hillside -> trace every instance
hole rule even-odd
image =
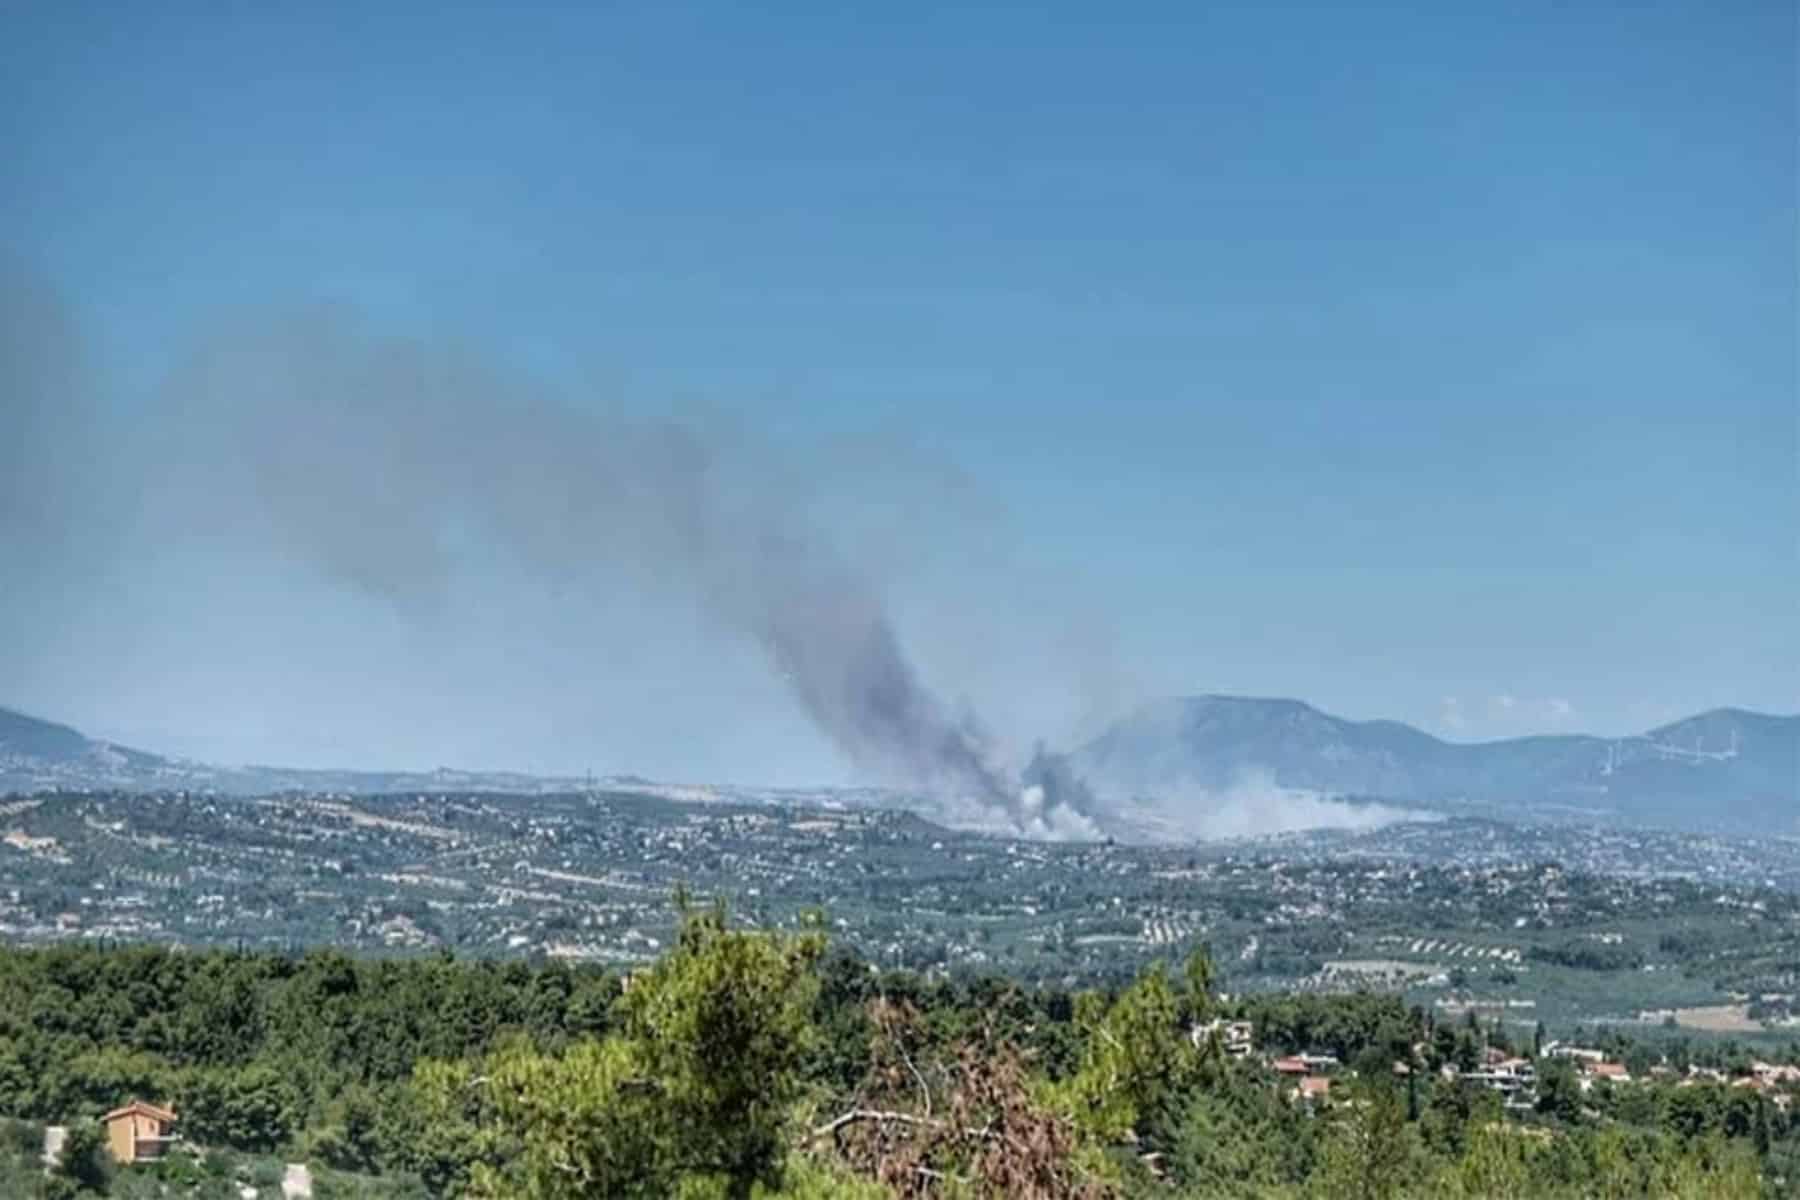
[[[1189,807],[1210,806],[1254,780],[1257,787],[1382,800],[1449,811],[1470,811],[1527,820],[1580,819],[1619,824],[1800,834],[1800,718],[1720,708],[1625,739],[1560,734],[1478,743],[1451,743],[1397,721],[1346,721],[1297,700],[1215,696],[1162,700],[1139,709],[1065,759],[1101,799],[1096,816],[1108,831]],[[215,765],[170,758],[86,737],[71,727],[0,708],[0,793],[55,788],[183,789],[229,794],[317,791],[356,793],[471,790],[525,793],[578,789],[589,782],[500,772],[325,770]],[[754,799],[766,789],[674,788],[671,793]],[[900,802],[898,794],[845,795],[854,804]]]
[[[1102,794],[1114,798],[1151,798],[1166,806],[1238,787],[1246,777],[1266,777],[1282,788],[1454,807],[1495,808],[1517,816],[1580,815],[1597,819],[1703,828],[1757,826],[1785,831],[1800,831],[1800,718],[1722,708],[1628,738],[1611,739],[1585,735],[1547,735],[1478,743],[1451,743],[1399,722],[1342,720],[1299,701],[1210,695],[1161,701],[1145,706],[1078,750],[1072,762]]]
[[[0,762],[12,757],[40,759],[46,761],[71,761],[86,753],[90,744],[88,739],[73,728],[33,717],[5,708],[0,708]]]
[[[51,789],[178,789],[242,795],[297,791],[319,791],[357,793],[417,790],[481,790],[526,793],[575,786],[575,781],[500,772],[471,772],[441,768],[428,772],[300,769],[279,767],[218,765],[168,757],[87,737],[74,728],[0,707],[0,794]]]
[[[73,728],[0,707],[0,791],[66,786],[173,786],[184,770],[182,765],[156,755],[88,738]]]

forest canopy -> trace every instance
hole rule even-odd
[[[1202,1196],[1756,1196],[1792,1193],[1800,1132],[1781,1095],[1682,1075],[1583,1089],[1565,1060],[1542,1059],[1536,1101],[1522,1112],[1469,1078],[1480,1060],[1542,1049],[1472,1019],[1447,1023],[1388,994],[1219,997],[1206,953],[1152,966],[1119,987],[1075,994],[990,978],[947,979],[881,971],[828,943],[820,925],[767,931],[736,926],[720,908],[687,909],[677,943],[655,962],[628,974],[552,961],[354,958],[330,949],[298,955],[79,947],[0,950],[0,1113],[16,1122],[8,1143],[30,1144],[22,1129],[54,1121],[77,1131],[74,1152],[53,1175],[8,1166],[40,1194],[201,1195],[217,1176],[194,1170],[195,1153],[270,1155],[319,1164],[334,1195],[560,1200],[565,1197]],[[169,1103],[178,1111],[182,1150],[161,1166],[106,1170],[94,1117],[134,1096]],[[1223,1030],[1234,1020],[1254,1030],[1255,1053],[1228,1053]],[[1301,1087],[1272,1060],[1310,1054],[1314,1083]]]

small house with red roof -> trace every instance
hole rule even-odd
[[[129,1103],[106,1114],[101,1118],[107,1129],[107,1144],[112,1157],[121,1164],[129,1164],[160,1158],[176,1139],[172,1131],[177,1116],[173,1111],[133,1098]]]

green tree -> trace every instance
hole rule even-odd
[[[69,1126],[52,1175],[53,1180],[61,1182],[60,1190],[68,1194],[84,1193],[104,1195],[109,1191],[112,1171],[105,1147],[105,1133],[97,1121],[75,1122]]]
[[[623,1029],[601,1041],[581,1041],[554,1055],[515,1040],[491,1056],[478,1075],[442,1066],[424,1074],[423,1093],[435,1116],[454,1109],[479,1130],[470,1180],[478,1194],[546,1200],[594,1196],[647,1197],[713,1191],[726,1198],[749,1197],[757,1185],[780,1187],[792,1103],[800,1091],[799,1069],[813,1041],[814,963],[823,949],[822,936],[751,933],[729,930],[722,910],[685,912],[678,942],[671,952],[635,979],[621,1001]],[[471,1113],[470,1092],[485,1096]]]
[[[1381,1200],[1400,1195],[1418,1175],[1416,1135],[1406,1122],[1404,1100],[1390,1079],[1363,1079],[1351,1091],[1349,1100],[1334,1106],[1324,1154],[1320,1193],[1338,1200]]]
[[[181,1113],[185,1137],[202,1145],[223,1145],[243,1150],[268,1151],[286,1143],[292,1126],[296,1100],[288,1083],[272,1065],[258,1063],[241,1068],[222,1068],[195,1072],[178,1091],[178,1109]]]
[[[1203,1053],[1190,1036],[1191,1020],[1210,1011],[1212,967],[1204,951],[1196,951],[1184,966],[1180,986],[1172,985],[1162,962],[1148,968],[1108,1006],[1099,995],[1087,994],[1078,999],[1074,1018],[1084,1042],[1076,1074],[1055,1092],[1081,1128],[1103,1141],[1119,1141],[1139,1131],[1150,1118],[1167,1118],[1170,1104],[1196,1079]]]
[[[1465,1151],[1450,1173],[1446,1182],[1456,1195],[1485,1200],[1519,1200],[1532,1194],[1527,1139],[1521,1136],[1517,1129],[1495,1121],[1471,1130]]]
[[[1578,1122],[1582,1113],[1582,1096],[1574,1065],[1568,1058],[1554,1057],[1539,1062],[1537,1072],[1537,1109],[1540,1113],[1568,1123]]]

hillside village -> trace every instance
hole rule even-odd
[[[277,948],[327,942],[387,953],[452,952],[627,964],[653,958],[670,939],[675,891],[722,900],[745,927],[782,927],[817,909],[836,937],[878,963],[940,973],[999,971],[1022,979],[1071,984],[1123,976],[1149,960],[1207,944],[1237,989],[1309,992],[1392,990],[1453,1017],[1468,1011],[1521,1023],[1599,1020],[1696,1029],[1735,1018],[1733,1032],[1781,1034],[1794,1013],[1794,947],[1800,943],[1800,847],[1686,835],[1516,828],[1483,821],[1431,821],[1368,833],[1170,847],[1030,842],[949,831],[895,810],[800,805],[731,805],[613,792],[527,797],[494,794],[288,795],[244,800],[179,793],[53,793],[9,800],[0,811],[0,937],[22,942],[85,939]]]

